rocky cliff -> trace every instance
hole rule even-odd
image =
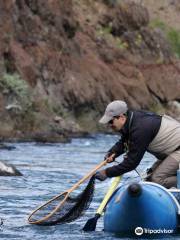
[[[0,67],[0,124],[0,135],[2,139],[13,139],[51,141],[61,141],[68,136],[74,136],[88,132],[94,131],[98,128],[97,121],[107,103],[116,99],[125,99],[131,108],[138,108],[155,109],[157,105],[162,108],[172,101],[180,102],[180,62],[174,53],[172,47],[163,30],[151,25],[151,18],[146,6],[139,1],[124,1],[102,0],[98,1],[92,0],[8,0],[0,2],[0,52],[1,56]]]

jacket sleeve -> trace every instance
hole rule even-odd
[[[132,135],[133,136],[130,140],[129,145],[129,150],[123,161],[118,165],[112,167],[106,168],[106,173],[108,177],[113,177],[118,176],[135,169],[139,164],[151,140],[150,138],[150,134],[146,134],[142,129],[136,129]]]
[[[110,149],[109,150],[107,154],[107,156],[109,156],[114,153],[115,153],[115,157],[117,157],[124,153],[125,152],[123,139],[122,138],[117,142],[114,144],[116,145],[112,145],[114,146]]]

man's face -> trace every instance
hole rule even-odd
[[[122,115],[115,117],[111,120],[108,122],[108,125],[115,131],[120,131],[123,127],[126,121],[126,116]]]

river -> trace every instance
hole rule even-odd
[[[0,227],[0,240],[12,239],[25,240],[30,239],[45,240],[57,240],[91,239],[95,240],[100,239],[108,240],[117,238],[112,234],[103,232],[103,218],[99,219],[95,233],[85,233],[81,231],[88,218],[93,217],[98,206],[102,200],[108,185],[111,180],[107,180],[103,182],[96,181],[96,188],[94,197],[90,207],[83,217],[69,224],[51,226],[49,227],[32,225],[28,224],[27,219],[30,212],[45,201],[69,188],[103,160],[105,153],[117,140],[118,136],[98,134],[88,138],[82,138],[72,139],[71,143],[46,144],[28,143],[14,143],[15,149],[9,151],[5,150],[1,150],[0,155],[0,159],[13,164],[23,173],[23,177],[0,177],[0,217],[4,223]],[[139,172],[142,172],[154,162],[154,157],[147,152],[138,168]],[[121,184],[128,181],[133,181],[138,177],[137,172],[133,171],[124,175]],[[123,158],[118,158],[119,162]]]

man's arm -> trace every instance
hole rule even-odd
[[[143,156],[146,151],[149,144],[151,140],[149,134],[147,134],[141,130],[140,131],[139,129],[134,132],[133,137],[134,138],[130,139],[129,147],[129,151],[125,157],[123,161],[123,162],[118,165],[108,168],[106,168],[105,172],[108,178],[109,177],[113,177],[118,176],[130,171],[134,170],[139,164]]]
[[[121,138],[117,143],[116,141],[115,145],[112,145],[114,146],[110,149],[109,150],[106,155],[105,158],[107,158],[113,154],[115,154],[114,158],[118,157],[119,156],[125,152],[125,150],[123,138]]]

